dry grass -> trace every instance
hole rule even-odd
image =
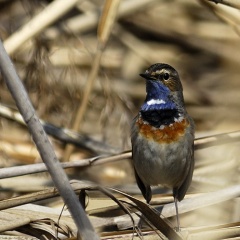
[[[111,14],[107,9],[103,15],[101,27],[97,30],[100,19],[100,10],[110,1],[27,1],[2,1],[0,3],[0,36],[6,49],[10,55],[34,105],[41,119],[45,121],[45,129],[49,135],[53,136],[52,141],[58,156],[63,162],[71,155],[65,166],[71,167],[67,171],[69,177],[96,182],[99,186],[92,185],[87,182],[73,189],[78,193],[82,189],[89,189],[87,212],[95,228],[103,239],[132,239],[133,234],[141,234],[137,226],[139,211],[145,214],[151,226],[142,227],[144,239],[164,238],[167,234],[157,218],[153,219],[152,209],[145,205],[141,205],[130,196],[143,200],[134,181],[129,152],[95,160],[95,156],[116,154],[130,149],[129,128],[131,120],[136,114],[145,96],[144,82],[137,76],[152,63],[164,62],[174,66],[181,76],[188,111],[194,118],[197,130],[196,137],[209,136],[213,134],[240,130],[240,92],[239,69],[240,58],[239,27],[240,15],[236,1],[221,1],[224,5],[205,0],[193,1],[160,1],[156,0],[120,1],[115,22],[105,23],[106,18]],[[0,239],[27,239],[51,239],[76,237],[76,228],[67,210],[63,211],[63,216],[58,220],[63,204],[52,187],[52,181],[47,173],[41,173],[45,168],[36,168],[41,161],[29,134],[17,112],[11,96],[1,79],[0,98],[1,131],[0,136],[1,167],[9,173],[1,180],[0,207]],[[196,141],[196,165],[193,181],[185,200],[179,205],[183,230],[175,239],[229,239],[240,237],[239,166],[239,133],[233,133],[229,136],[220,136],[216,139],[210,138]],[[171,236],[175,223],[174,212],[171,213],[172,199],[163,188],[154,189],[155,194],[152,203],[164,216]],[[106,189],[98,186],[116,187],[129,195],[114,191],[106,196]],[[73,149],[66,155],[65,148],[68,142],[75,144]],[[25,166],[26,175],[17,177],[24,170],[9,167]],[[159,209],[160,204],[164,204],[164,209]],[[107,33],[112,27],[111,36]],[[131,212],[132,221],[127,215]]]

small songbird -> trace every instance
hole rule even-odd
[[[194,122],[187,112],[184,105],[183,90],[179,76],[176,70],[168,64],[156,63],[148,68],[141,76],[146,79],[146,98],[138,114],[133,120],[131,140],[132,144],[132,154],[134,170],[137,183],[147,203],[149,203],[152,197],[151,186],[162,185],[172,189],[176,209],[177,221],[177,231],[180,231],[180,226],[178,214],[178,208],[177,201],[181,201],[184,197],[188,189],[191,182],[194,168]]]

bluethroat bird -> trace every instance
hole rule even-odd
[[[162,185],[172,189],[175,204],[177,219],[177,231],[180,231],[180,227],[177,201],[181,201],[184,197],[188,189],[191,182],[194,168],[194,124],[193,120],[188,114],[184,106],[183,89],[179,76],[176,70],[168,64],[156,63],[148,68],[144,73],[140,74],[146,81],[146,98],[138,114],[133,120],[131,137],[132,147],[132,156],[137,184],[148,204],[152,198],[151,185]]]

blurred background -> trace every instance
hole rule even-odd
[[[197,1],[187,0],[178,1],[154,0],[141,1],[121,0],[115,24],[102,55],[99,68],[88,98],[88,103],[81,122],[76,131],[92,143],[91,147],[75,147],[66,156],[66,142],[51,138],[59,158],[63,161],[73,161],[99,155],[116,153],[130,149],[130,125],[145,97],[145,81],[138,75],[146,70],[151,64],[159,62],[170,64],[178,71],[183,85],[185,101],[188,112],[194,119],[196,126],[196,137],[209,136],[213,134],[240,130],[240,40],[239,31],[240,13],[236,2],[232,7],[201,0]],[[39,27],[43,23],[43,28],[31,37],[31,25],[29,37],[25,40],[26,32],[22,31],[29,22],[53,3],[52,1],[36,0],[7,1],[0,0],[0,36],[15,65],[16,69],[26,88],[32,102],[42,120],[59,128],[73,129],[74,122],[88,84],[88,77],[91,70],[98,44],[97,28],[104,1],[79,1],[72,7],[52,22],[44,26],[44,21],[53,14],[50,10],[43,20],[36,23]],[[196,151],[196,167],[190,192],[197,193],[215,191],[239,183],[239,143],[232,143]],[[1,155],[0,166],[4,167],[41,162],[26,128],[11,117],[4,114],[4,106],[15,112],[15,104],[1,76],[0,99],[1,111],[0,151]],[[131,193],[139,193],[129,160],[125,160],[84,169],[67,170],[71,178],[87,179],[109,186],[117,186]],[[240,220],[239,198],[225,203],[196,211],[184,217],[183,226],[197,226],[205,224],[218,224]],[[41,189],[46,183],[43,179],[48,177],[44,174],[35,178],[25,188],[26,177],[18,178],[17,183],[3,180],[1,187],[4,191],[0,195],[1,199],[24,193]],[[107,151],[98,150],[95,145],[99,145]]]

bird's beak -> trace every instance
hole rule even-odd
[[[146,79],[149,77],[148,74],[144,73],[142,73],[138,75],[140,75],[140,76]]]
[[[155,78],[150,75],[146,73],[142,73],[138,75],[140,75],[140,76],[147,80],[156,80],[156,78]]]

